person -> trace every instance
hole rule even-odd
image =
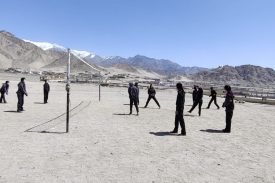
[[[155,96],[156,94],[156,92],[153,86],[152,85],[151,83],[150,86],[148,89],[148,98],[145,106],[143,107],[146,108],[147,107],[151,99],[153,99],[155,101],[159,108],[160,108],[160,105],[158,101]]]
[[[203,89],[200,87],[198,87],[198,91],[196,96],[195,101],[192,107],[188,112],[191,113],[192,113],[192,112],[195,108],[198,104],[199,105],[199,109],[198,113],[200,117],[201,115],[201,108],[203,101]]]
[[[178,127],[180,122],[181,130],[181,135],[185,136],[186,134],[185,124],[183,116],[184,105],[185,101],[185,92],[181,83],[177,83],[176,88],[177,86],[178,95],[177,93],[176,105],[175,122],[175,126],[173,130],[169,133],[177,133],[178,131]]]
[[[193,104],[194,104],[197,96],[198,90],[198,86],[194,85],[192,94]]]
[[[48,82],[47,81],[46,79],[45,82],[43,86],[44,94],[44,102],[45,104],[49,102],[46,101],[48,101],[48,97],[50,89],[50,86]]]
[[[229,85],[225,85],[224,88],[226,91],[226,95],[225,100],[222,106],[223,107],[225,108],[226,114],[226,126],[224,130],[223,128],[223,132],[226,133],[230,133],[231,131],[231,123],[233,115],[234,105],[234,96],[232,90],[231,92],[231,87]]]
[[[209,97],[211,97],[211,100],[209,101],[207,109],[209,109],[212,102],[214,101],[214,103],[216,106],[218,110],[220,108],[218,104],[217,103],[217,94],[215,90],[214,91],[213,87],[210,87],[210,89],[211,93]]]
[[[24,95],[28,96],[28,94],[26,90],[25,79],[26,78],[21,78],[21,80],[18,84],[18,91],[15,93],[17,93],[18,101],[17,108],[17,112],[19,112],[24,111],[23,107],[24,103]]]
[[[133,83],[129,83],[128,94],[129,94],[130,104],[130,113],[128,114],[132,114],[132,108],[134,103],[137,112],[137,116],[139,114],[138,103],[137,105],[138,97],[138,91],[137,87],[134,86]]]
[[[137,88],[137,97],[138,95],[137,101],[138,106],[139,104],[139,91],[138,82],[135,82],[134,86]]]
[[[0,99],[0,103],[5,102],[3,103],[7,103],[5,96],[6,95],[8,95],[9,85],[9,81],[7,81],[4,83],[3,84],[0,90],[1,95]]]

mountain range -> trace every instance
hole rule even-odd
[[[255,86],[259,86],[274,85],[275,83],[275,72],[273,69],[269,68],[265,68],[258,66],[250,65],[232,66],[226,65],[217,68],[206,71],[199,72],[193,75],[192,74],[192,79],[198,81],[210,82],[214,82],[222,84],[224,83],[233,84]]]
[[[60,71],[66,67],[66,59],[67,49],[64,47],[57,44],[53,44],[45,42],[36,42],[28,40],[24,40],[19,38],[8,32],[4,31],[0,31],[0,57],[1,61],[0,68],[18,67],[24,69],[42,69],[40,70],[48,69]],[[90,64],[94,67],[101,69],[113,67],[117,67],[118,64],[127,66],[127,68],[133,67],[138,68],[144,70],[148,72],[154,72],[162,75],[179,74],[192,74],[201,71],[207,70],[206,68],[194,67],[183,67],[178,64],[173,62],[169,60],[159,59],[150,58],[142,55],[137,55],[133,57],[125,58],[117,56],[109,57],[102,57],[94,53],[85,51],[71,50],[72,54],[72,66],[71,66],[74,71],[82,71],[91,70],[88,66],[80,61],[80,59],[84,60]]]
[[[226,83],[239,84],[244,85],[248,84],[253,85],[266,85],[275,83],[275,71],[270,68],[264,68],[259,66],[249,65],[245,65],[233,67],[228,65],[212,69],[197,67],[184,67],[170,60],[150,58],[145,56],[139,55],[127,58],[119,57],[121,56],[103,57],[92,52],[84,51],[80,51],[72,49],[71,52],[71,66],[72,72],[76,72],[93,71],[97,70],[109,72],[117,69],[121,72],[135,73],[138,75],[143,74],[147,74],[155,76],[169,76],[169,78],[176,76],[185,76],[195,81],[205,82]],[[28,70],[44,70],[60,72],[66,71],[68,56],[66,48],[57,44],[55,44],[44,42],[37,42],[21,39],[6,31],[0,31],[0,69],[17,68]]]

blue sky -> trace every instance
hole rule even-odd
[[[58,44],[75,49],[91,51],[103,56],[117,56],[129,57],[138,54],[156,58],[169,59],[184,66],[216,67],[220,65],[233,65],[251,64],[275,68],[275,0],[65,0],[1,0],[0,13],[0,29],[8,31],[21,38],[37,41],[44,41]]]

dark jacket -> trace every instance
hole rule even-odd
[[[139,97],[139,90],[136,86],[132,86],[130,91],[131,93],[130,97],[131,95],[131,99],[136,100],[134,101],[138,101]]]
[[[217,94],[215,90],[211,90],[211,92],[210,97],[211,97],[215,98]]]
[[[199,88],[196,96],[196,100],[194,101],[200,102],[198,101],[202,101],[203,97],[203,89],[201,88]]]
[[[137,95],[139,99],[139,87],[135,85],[134,87],[138,88],[137,89]]]
[[[226,111],[233,111],[234,109],[234,96],[232,91],[228,91],[230,92],[227,92],[224,103],[223,102],[223,107],[227,108],[226,109]]]
[[[17,93],[23,95],[28,95],[26,89],[26,87],[25,82],[22,81],[18,83],[18,89]]]
[[[198,91],[199,90],[194,89],[192,95],[193,101],[195,101],[197,97]]]
[[[152,87],[148,89],[148,95],[151,96],[155,96],[156,92],[154,88]]]
[[[184,90],[182,90],[178,91],[178,93],[176,103],[176,111],[183,111],[184,107],[185,99],[185,94]]]
[[[8,94],[9,84],[5,83],[4,82],[0,90],[1,93],[5,93]]]
[[[47,83],[46,82],[43,86],[44,90],[44,92],[49,92],[50,90],[50,85]]]
[[[131,82],[128,88],[128,92],[130,100],[131,98],[131,92],[133,85]]]

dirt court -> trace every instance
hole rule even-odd
[[[94,85],[80,84],[72,84],[71,95],[71,107],[80,106],[72,112],[73,116],[70,121],[70,133],[65,133],[65,116],[54,119],[64,113],[66,108],[66,99],[65,84],[50,82],[51,86],[48,105],[42,104],[43,98],[42,82],[27,79],[26,83],[29,96],[25,98],[24,113],[16,113],[17,98],[16,93],[19,77],[10,82],[10,92],[7,98],[8,104],[0,104],[0,182],[126,182],[165,182],[169,183],[174,182],[189,183],[194,182],[258,183],[262,182],[275,183],[275,106],[245,103],[236,105],[232,125],[232,133],[226,134],[216,131],[225,128],[225,114],[224,109],[217,110],[213,103],[210,109],[205,109],[210,98],[205,96],[201,118],[197,115],[197,108],[190,114],[186,112],[191,108],[191,94],[186,95],[185,118],[187,136],[178,136],[167,133],[173,129],[175,108],[176,90],[157,90],[156,96],[160,103],[161,109],[151,100],[147,109],[142,108],[147,100],[147,92],[144,88],[140,90],[140,116],[128,115],[129,111],[127,88],[114,88],[102,87],[101,102],[98,101],[98,87]],[[224,99],[219,97],[218,102],[221,107]],[[34,129],[33,127],[44,123],[45,124]],[[39,133],[43,128],[46,133]],[[5,80],[0,77],[1,83]]]

